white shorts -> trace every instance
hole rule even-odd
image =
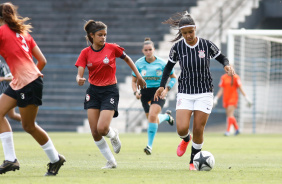
[[[185,109],[195,111],[193,110],[198,110],[204,112],[208,114],[210,114],[213,106],[213,93],[208,93],[194,94],[190,94],[178,93],[177,96],[176,110],[181,109]]]

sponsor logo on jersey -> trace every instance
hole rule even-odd
[[[162,70],[157,70],[156,73],[157,76],[161,76],[162,74]]]
[[[108,64],[109,63],[109,59],[106,57],[108,56],[106,56],[103,61],[104,64]]]
[[[205,52],[206,51],[202,50],[197,51],[199,52],[199,56],[200,58],[204,58],[205,56]]]
[[[92,67],[92,64],[89,60],[87,64],[88,67]]]

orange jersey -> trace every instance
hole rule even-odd
[[[33,61],[32,54],[32,50],[36,45],[36,44],[32,37],[26,32],[23,34],[19,34],[11,30],[7,24],[0,27],[0,54],[5,60],[10,69],[13,76],[13,80],[10,83],[11,88],[15,90],[19,90],[31,82],[37,79],[38,77],[43,75],[39,70]]]
[[[235,74],[233,77],[233,85],[231,85],[232,81],[232,77],[227,75],[228,74],[224,74],[221,78],[219,85],[219,87],[223,88],[223,107],[225,108],[229,105],[233,105],[237,107],[238,99],[238,93],[237,88],[241,86],[241,81],[239,76]]]

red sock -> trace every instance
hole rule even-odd
[[[239,127],[235,118],[236,117],[229,117],[233,120],[231,120],[233,125],[234,125],[235,130],[238,130],[239,128]]]

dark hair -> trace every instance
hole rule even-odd
[[[161,23],[166,24],[170,24],[172,28],[174,28],[178,29],[183,26],[186,25],[195,25],[195,23],[193,19],[190,14],[186,11],[182,13],[177,13],[175,14],[167,20]],[[173,40],[171,41],[173,42],[179,40],[182,36],[181,31],[180,33],[180,29],[177,34],[177,37]]]
[[[31,20],[27,17],[23,18],[17,13],[17,9],[18,7],[9,2],[5,3],[0,4],[0,21],[4,21],[9,27],[9,28],[17,33],[23,33],[24,31],[31,32],[32,26],[29,24],[24,24],[26,21]]]
[[[105,29],[107,29],[107,27],[104,23],[100,21],[89,20],[85,23],[84,28],[84,29],[86,32],[87,33],[86,38],[88,40],[93,44],[93,40],[90,34],[90,33],[95,34],[95,32]]]
[[[153,41],[150,41],[152,40],[148,37],[147,36],[144,40],[143,46],[146,45],[151,44],[154,48],[154,45]]]

